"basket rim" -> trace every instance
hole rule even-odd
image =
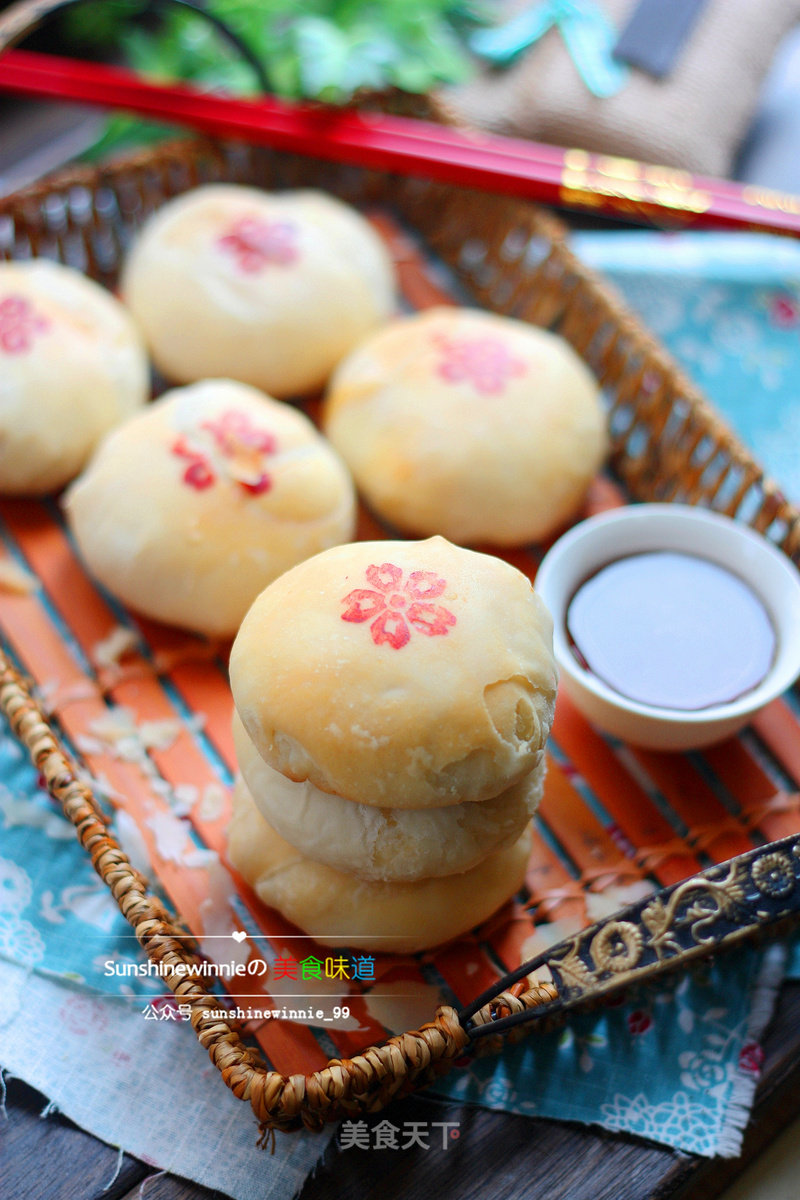
[[[163,978],[179,998],[192,1007],[191,1025],[235,1096],[250,1101],[262,1129],[322,1128],[323,1122],[362,1109],[371,1111],[448,1069],[470,1040],[455,1010],[443,1005],[430,1023],[366,1049],[352,1060],[332,1059],[324,1069],[306,1077],[270,1071],[243,1042],[233,1022],[203,1017],[202,1008],[215,1006],[215,999],[177,970],[169,970]],[[0,657],[0,705],[78,833],[79,838],[150,958],[171,968],[200,962],[187,945],[187,935],[152,895],[111,834],[100,809],[17,670],[8,660]],[[493,208],[495,226],[512,228],[519,224],[546,238],[561,270],[574,279],[641,357],[662,371],[673,394],[681,397],[704,432],[734,446],[750,484],[759,483],[766,497],[761,533],[776,517],[788,525],[787,542],[800,546],[800,513],[763,474],[753,456],[639,320],[620,300],[614,289],[580,262],[566,243],[567,228],[555,217],[530,202],[437,183],[429,185],[443,203],[468,204],[477,196]],[[205,157],[223,165],[227,144],[202,137],[183,137],[151,147],[136,149],[103,164],[64,167],[0,200],[0,215],[27,224],[32,206],[77,187],[95,190],[131,174],[195,165]],[[552,990],[533,988],[502,991],[484,1006],[483,1023],[552,1001]]]

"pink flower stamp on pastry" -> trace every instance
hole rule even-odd
[[[10,295],[0,300],[0,348],[8,354],[24,353],[30,349],[35,335],[50,329],[50,321],[38,314],[28,300],[24,296]]]
[[[170,448],[172,454],[186,462],[182,477],[184,483],[198,491],[204,490],[214,485],[221,474],[228,477],[249,494],[260,495],[270,490],[273,484],[265,461],[278,450],[275,435],[254,425],[248,415],[238,410],[227,410],[218,417],[201,422],[195,434],[183,434],[175,439]]]
[[[432,338],[441,353],[436,372],[449,383],[468,383],[478,392],[485,395],[498,395],[504,392],[508,380],[525,375],[526,367],[522,360],[514,357],[500,338],[486,336],[471,338],[450,338],[443,334],[437,334]]]
[[[218,238],[217,244],[224,250],[233,254],[240,270],[248,275],[258,273],[270,265],[287,266],[295,262],[299,256],[297,241],[298,230],[294,223],[285,221],[267,221],[252,217],[244,217],[235,222],[224,235]]]
[[[412,628],[427,636],[446,636],[450,628],[456,624],[456,616],[441,605],[430,603],[445,591],[446,581],[430,571],[413,571],[404,582],[402,569],[389,563],[379,565],[373,564],[366,569],[366,578],[371,587],[355,589],[346,595],[341,602],[349,606],[341,616],[342,620],[355,623],[370,622],[370,632],[375,645],[387,645],[399,650],[409,642]]]

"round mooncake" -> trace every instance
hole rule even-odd
[[[512,844],[485,857],[473,869],[457,874],[402,883],[366,881],[303,856],[273,830],[260,813],[241,778],[234,787],[233,804],[234,814],[228,830],[228,850],[230,862],[266,905],[273,907],[322,945],[347,946],[387,953],[413,953],[451,940],[485,920],[522,886],[532,839],[528,827]]]
[[[360,542],[330,549],[291,569],[266,588],[250,608],[231,649],[230,676],[235,706],[234,739],[240,774],[228,836],[230,862],[269,905],[324,944],[349,944],[391,951],[419,950],[453,938],[485,919],[521,886],[530,845],[530,818],[541,799],[545,767],[544,745],[552,722],[557,681],[552,649],[552,621],[526,576],[502,560],[434,538],[419,542]]]
[[[288,778],[265,763],[238,718],[234,716],[234,741],[239,769],[258,810],[277,833],[308,858],[368,880],[405,882],[460,873],[470,869],[491,853],[511,845],[521,835],[541,800],[545,770],[544,752],[524,779],[493,798],[481,802],[411,809],[359,804],[320,789],[308,781],[298,782]]]
[[[234,701],[244,727],[263,759],[281,774],[361,804],[395,808],[436,807],[489,799],[514,786],[536,766],[552,722],[556,686],[551,618],[524,574],[496,557],[461,548],[437,537],[422,541],[361,542],[337,547],[294,567],[262,592],[245,617],[231,651],[230,676]]]
[[[0,264],[0,492],[15,495],[41,495],[60,488],[82,469],[101,437],[143,405],[149,397],[150,375],[144,344],[128,312],[109,292],[71,268],[41,258],[25,262]]]
[[[353,537],[355,517],[354,488],[343,462],[306,417],[292,407],[244,385],[226,380],[212,380],[170,392],[106,437],[87,468],[65,494],[65,511],[80,552],[93,575],[126,605],[152,618],[212,636],[233,636],[253,599],[276,577],[305,558]]]
[[[419,536],[438,533],[459,544],[515,545],[544,540],[576,514],[607,451],[606,423],[597,384],[587,368],[564,339],[526,323],[476,310],[440,308],[396,319],[366,339],[337,367],[328,389],[323,416],[324,430],[350,467],[361,494],[377,515],[402,532]]]
[[[145,227],[126,261],[121,284],[122,295],[144,334],[155,364],[168,379],[182,384],[212,377],[236,378],[281,399],[319,389],[342,357],[394,312],[394,267],[380,236],[356,210],[326,193],[308,190],[272,194],[243,186],[214,184],[198,188],[164,205]]]

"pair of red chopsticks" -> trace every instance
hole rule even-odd
[[[270,98],[245,100],[204,93],[182,85],[154,85],[123,69],[25,51],[10,51],[0,58],[0,90],[34,97],[74,101],[127,110],[222,138],[237,139],[304,154],[518,196],[561,207],[668,228],[749,228],[800,236],[800,197],[755,186],[694,176],[681,171],[578,150],[568,150],[522,140],[466,131],[419,120],[311,105],[296,105]]]

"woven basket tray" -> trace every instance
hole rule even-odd
[[[141,222],[167,198],[206,181],[225,180],[272,188],[321,186],[369,212],[394,254],[405,299],[412,308],[455,301],[478,305],[556,330],[570,342],[602,381],[608,403],[615,481],[598,482],[590,501],[596,506],[635,500],[672,500],[706,505],[749,522],[800,562],[800,515],[766,479],[748,452],[608,288],[573,257],[557,220],[525,203],[422,181],[413,181],[252,148],[186,141],[134,155],[101,170],[73,168],[0,202],[0,257],[45,256],[73,265],[113,289],[126,247]],[[194,1031],[234,1094],[250,1103],[262,1129],[316,1128],[347,1113],[373,1110],[449,1068],[470,1038],[455,1008],[443,1006],[430,1023],[362,1050],[349,1034],[336,1042],[342,1056],[321,1065],[303,1030],[285,1034],[274,1021],[258,1040],[271,1060],[289,1057],[292,1074],[270,1069],[259,1051],[245,1043],[235,1023],[202,1015],[220,1001],[184,972],[198,961],[187,928],[173,918],[119,848],[98,800],[80,774],[69,749],[81,731],[80,713],[129,700],[128,684],[146,679],[146,716],[162,715],[158,678],[164,674],[194,710],[209,716],[205,734],[231,766],[228,687],[214,647],[143,621],[138,624],[151,655],[121,674],[95,672],[89,696],[51,700],[47,718],[12,659],[42,688],[50,663],[61,662],[68,683],[71,677],[56,636],[37,613],[32,597],[0,595],[0,616],[9,656],[0,678],[0,703],[150,958],[161,964],[164,981],[191,1010]],[[554,912],[581,908],[583,891],[650,876],[665,887],[699,872],[701,850],[717,862],[751,848],[753,828],[767,841],[800,831],[797,805],[738,741],[710,762],[739,807],[728,819],[711,794],[694,795],[691,819],[681,807],[692,782],[651,754],[646,763],[691,834],[681,843],[603,743],[564,702],[555,731],[561,750],[589,781],[636,851],[625,857],[578,796],[562,766],[551,762],[542,816],[580,870],[577,881],[540,838],[535,838],[526,900],[470,944],[490,944],[494,959],[516,967],[525,935]],[[0,518],[49,593],[72,613],[66,624],[87,653],[109,627],[110,610],[74,561],[53,512],[35,502],[1,501]],[[796,717],[780,702],[759,726],[759,735],[800,788]],[[475,1026],[554,1000],[553,986],[530,986],[524,978],[471,1016]],[[487,962],[469,979],[455,946],[432,960],[440,975],[464,1001],[486,987],[498,991],[498,970]],[[158,871],[167,893],[192,929],[198,901],[174,868]],[[152,757],[166,777],[209,771],[184,750]],[[120,793],[142,791],[142,780],[113,762],[102,764]],[[196,824],[206,844],[224,854],[224,826]],[[506,556],[533,575],[539,552],[534,548]],[[273,930],[276,921],[242,888],[252,913]],[[385,536],[366,513],[361,515],[360,536]],[[423,978],[412,959],[405,978]]]

